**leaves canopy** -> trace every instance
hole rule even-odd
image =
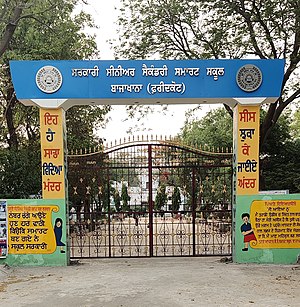
[[[122,0],[121,14],[118,20],[119,30],[119,41],[115,48],[116,56],[134,59],[156,58],[169,59],[246,58],[275,59],[286,58],[286,66],[282,88],[281,96],[275,103],[270,105],[261,127],[261,145],[263,145],[269,136],[271,130],[286,107],[300,97],[300,88],[297,79],[299,75],[300,47],[300,2],[292,0],[175,0]]]
[[[218,108],[208,112],[204,117],[199,120],[195,119],[190,120],[188,117],[186,120],[184,126],[181,130],[180,137],[182,139],[186,142],[190,144],[206,145],[210,147],[229,149],[232,147],[232,133],[233,129],[232,124],[232,119],[228,113],[224,108]]]
[[[1,156],[3,157],[1,165],[2,176],[0,180],[0,189],[4,191],[10,191],[13,197],[25,196],[39,191],[41,185],[40,170],[39,166],[40,162],[39,154],[34,160],[34,166],[26,157],[30,157],[32,151],[39,153],[39,110],[35,107],[26,107],[17,101],[11,80],[9,68],[9,60],[42,60],[53,59],[57,60],[88,59],[98,54],[94,36],[88,35],[82,31],[87,27],[94,27],[91,16],[83,12],[74,15],[74,8],[81,0],[35,0],[34,2],[25,0],[0,0],[0,26],[2,30],[0,37],[0,109],[1,115],[0,128]],[[105,106],[103,107],[78,107],[68,110],[66,115],[67,121],[68,147],[73,148],[79,148],[93,146],[100,142],[93,133],[99,123],[105,123],[104,118],[110,108]],[[24,161],[18,173],[20,181],[30,182],[32,177],[38,181],[36,187],[19,185],[20,190],[17,195],[10,187],[12,178],[8,179],[8,172],[17,173],[18,167],[13,165],[13,159]]]
[[[300,192],[300,177],[299,175],[300,161],[298,152],[300,151],[299,125],[295,124],[299,121],[299,111],[293,113],[287,109],[282,115],[273,129],[272,133],[269,138],[265,143],[264,149],[260,153],[260,190],[288,190],[292,193]],[[184,142],[205,145],[209,147],[232,147],[232,119],[223,108],[218,108],[207,113],[203,118],[199,119],[187,120],[179,136]],[[261,121],[263,121],[268,112],[262,108],[261,111]]]
[[[161,210],[162,210],[162,208],[166,206],[168,198],[168,196],[166,192],[166,187],[164,183],[160,183],[157,190],[157,193],[155,198],[154,209],[158,211]]]
[[[27,60],[54,59],[58,60],[81,59],[86,59],[98,54],[94,36],[87,35],[82,31],[87,27],[93,27],[94,25],[90,15],[80,11],[76,16],[73,13],[75,6],[79,1],[77,0],[51,0],[46,1],[38,0],[28,6],[26,1],[22,1],[23,13],[5,54],[2,56],[0,64],[3,69],[1,77],[1,90],[2,96],[0,100],[0,106],[4,121],[1,123],[2,132],[1,130],[2,141],[7,141],[8,145],[17,147],[22,139],[38,141],[38,108],[25,107],[17,102],[10,79],[8,63],[9,59],[22,60]],[[67,114],[69,142],[72,147],[78,147],[75,141],[84,142],[83,146],[87,146],[87,141],[92,141],[94,137],[93,130],[97,127],[97,123],[104,121],[104,115],[109,111],[109,107],[79,107],[69,110]],[[18,6],[16,1],[10,1],[8,7],[11,11]],[[4,22],[0,26],[4,27],[9,18]]]
[[[128,189],[125,183],[122,183],[121,193],[122,207],[122,211],[128,211],[129,209],[129,205],[130,197],[128,193]]]
[[[171,201],[172,199],[172,211],[178,211],[180,207],[181,203],[181,196],[179,188],[176,186],[175,186],[172,196]]]

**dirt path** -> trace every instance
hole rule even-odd
[[[40,306],[114,306],[118,307],[163,306],[175,307],[180,306],[281,306],[300,306],[300,265],[285,266],[273,265],[254,265],[223,263],[217,258],[144,258],[140,259],[110,259],[82,260],[79,265],[74,265],[67,267],[48,267],[12,268],[0,267],[0,306]]]

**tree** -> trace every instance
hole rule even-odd
[[[19,2],[6,0],[2,0],[0,3],[0,19],[1,25],[4,29],[0,41],[0,57],[2,56],[7,49],[15,31],[19,23],[22,18],[26,18],[26,14],[24,17],[23,12],[26,6],[27,1]]]
[[[181,196],[179,188],[176,186],[175,185],[174,190],[172,196],[172,211],[174,211],[175,212],[179,210],[181,203]]]
[[[100,106],[75,106],[66,111],[66,116],[67,136],[68,148],[73,149],[87,149],[93,147],[98,146],[103,144],[103,139],[96,135],[95,136],[95,132],[99,127],[103,127],[107,123],[107,119],[105,117],[110,110],[111,106]]]
[[[73,13],[75,6],[81,0],[59,0],[13,1],[0,0],[0,17],[0,27],[4,30],[0,40],[3,53],[0,59],[0,111],[2,115],[0,123],[0,141],[2,145],[1,155],[6,157],[10,156],[23,161],[29,161],[21,157],[21,152],[28,151],[26,155],[29,156],[31,151],[39,147],[39,113],[37,107],[25,107],[17,100],[11,80],[8,63],[10,59],[21,60],[58,59],[86,59],[96,55],[97,49],[94,36],[86,35],[83,30],[88,26],[92,28],[93,22],[90,15],[80,12],[75,15]],[[68,146],[71,148],[88,147],[101,143],[101,140],[97,139],[93,133],[99,123],[105,123],[104,118],[110,107],[78,107],[67,111]],[[17,173],[22,182],[30,182],[32,174],[40,173],[39,166],[40,158],[36,157],[34,168],[32,164],[22,165],[23,172]],[[2,191],[9,191],[9,187],[14,183],[2,179],[0,187]],[[1,166],[4,173],[9,172],[12,168],[11,160]],[[32,185],[33,191],[26,190],[17,192],[24,196],[39,192]],[[20,16],[14,19],[14,12],[18,7]],[[5,38],[6,32],[11,27],[9,38]],[[14,151],[11,155],[8,151]],[[24,186],[20,185],[19,190]]]
[[[154,208],[156,211],[162,210],[162,208],[166,206],[168,197],[166,193],[166,186],[163,184],[159,184],[157,191],[157,192],[155,199]]]
[[[292,193],[298,193],[300,190],[300,177],[298,172],[300,165],[299,153],[300,149],[300,141],[297,135],[299,128],[294,125],[297,122],[298,112],[285,111],[280,118],[274,128],[272,134],[266,143],[263,150],[260,155],[260,167],[262,171],[260,186],[261,190],[288,190]],[[262,111],[262,118],[266,112]]]
[[[202,145],[202,146],[206,145],[209,147],[228,149],[232,148],[232,119],[226,110],[222,108],[218,108],[208,112],[203,118],[199,119],[194,119],[190,120],[187,117],[184,125],[181,129],[179,136],[183,141],[188,143]]]
[[[134,59],[139,58],[159,57],[165,59],[243,58],[277,59],[286,58],[286,67],[280,97],[274,104],[270,104],[260,130],[261,132],[260,143],[262,149],[271,131],[286,107],[299,98],[300,90],[297,74],[299,73],[300,49],[300,12],[299,1],[291,0],[204,0],[200,1],[192,0],[122,0],[121,14],[118,20],[119,28],[119,43],[115,48],[116,56]],[[232,110],[228,106],[224,107],[232,114]]]
[[[294,114],[293,120],[291,124],[292,131],[292,135],[294,139],[299,140],[300,138],[300,128],[299,130],[300,124],[300,111],[298,107]]]
[[[117,189],[116,190],[114,194],[114,199],[115,207],[117,212],[121,211],[121,198],[119,193]]]
[[[128,211],[130,209],[128,203],[130,200],[130,196],[128,195],[128,191],[127,187],[125,183],[122,183],[121,193],[122,207],[122,211]]]
[[[299,155],[300,147],[300,140],[293,141],[287,140],[284,145],[277,148],[277,153],[271,156],[267,156],[263,158],[261,165],[263,170],[264,178],[263,176],[264,181],[262,183],[263,185],[262,190],[289,190],[290,193],[300,193],[300,177],[299,173],[300,163]]]
[[[292,112],[286,109],[275,125],[271,134],[260,153],[260,190],[290,190],[290,192],[295,193],[300,191],[300,178],[298,172],[300,165],[299,155],[296,153],[300,151],[299,127],[298,122],[299,111]],[[179,136],[185,143],[192,139],[195,144],[205,144],[209,147],[217,147],[221,144],[226,147],[232,147],[232,120],[224,109],[220,108],[209,112],[201,119],[189,121],[187,120]],[[263,121],[268,112],[261,107],[261,121]],[[208,181],[204,181],[203,189],[212,190]],[[221,197],[216,195],[217,199]],[[203,194],[208,195],[208,193]]]
[[[41,188],[41,178],[39,166],[40,162],[40,149],[35,147],[31,147],[30,150],[27,148],[22,148],[18,151],[8,150],[0,150],[0,198],[28,198],[29,195],[34,195],[34,197],[39,197]]]
[[[26,14],[27,18],[22,19],[12,38],[8,49],[2,58],[0,64],[3,69],[1,77],[1,110],[5,121],[1,123],[2,129],[9,147],[19,147],[20,139],[24,137],[29,140],[38,140],[39,133],[38,130],[38,109],[34,107],[25,107],[18,102],[11,82],[8,61],[11,59],[28,59],[32,60],[45,59],[86,59],[97,54],[97,49],[94,37],[83,33],[83,29],[88,26],[91,27],[94,25],[90,15],[81,12],[73,17],[73,11],[78,0],[61,0],[47,1],[37,0],[34,5],[26,6]],[[87,142],[94,138],[93,132],[99,123],[105,123],[103,120],[110,107],[104,107],[78,107],[68,110],[67,114],[68,130],[68,135],[73,135],[69,139],[69,144],[74,145],[70,147],[79,147],[76,143],[77,140],[81,141],[83,146],[88,147]]]

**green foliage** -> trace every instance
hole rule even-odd
[[[291,111],[287,109],[281,116],[276,124],[273,128],[272,133],[269,138],[263,145],[260,150],[260,153],[263,157],[265,154],[270,155],[275,155],[278,153],[278,149],[285,146],[285,145],[288,141],[292,141],[293,143],[292,132],[292,124],[294,116]],[[264,109],[265,108],[261,108],[261,114],[260,118],[261,122],[263,122],[265,117],[266,117],[267,113]]]
[[[102,144],[103,140],[95,135],[94,131],[101,126],[104,126],[106,122],[105,115],[110,111],[110,106],[75,106],[68,110],[66,114],[67,136],[68,148],[80,150],[81,149],[87,149]]]
[[[158,189],[157,188],[157,193],[155,198],[154,209],[157,211],[161,210],[167,203],[167,197],[168,197],[166,193],[166,187],[165,185],[160,183]]]
[[[122,0],[121,14],[118,21],[119,29],[120,45],[116,47],[116,54],[123,57],[144,59],[148,57],[151,58],[158,56],[162,58],[200,58],[199,46],[193,37],[189,40],[184,39],[188,33],[192,34],[192,29],[198,30],[197,21],[200,17],[201,11],[201,5],[195,1],[189,1],[185,0],[177,1],[158,1]]]
[[[119,44],[115,46],[115,53],[117,57],[136,59],[152,58],[171,59],[244,58],[276,59],[285,58],[286,64],[281,96],[275,104],[269,106],[266,116],[260,130],[260,144],[264,144],[282,112],[290,104],[300,99],[300,89],[298,80],[300,55],[299,41],[300,33],[300,18],[299,1],[291,0],[204,0],[200,1],[194,0],[168,0],[164,1],[156,0],[122,0],[121,14],[118,21],[119,27]]]
[[[172,196],[172,211],[174,211],[175,212],[179,210],[181,203],[181,196],[179,188],[176,186],[175,185],[174,190]]]
[[[297,136],[299,128],[296,127],[295,123],[297,123],[298,112],[292,113],[287,110],[280,118],[274,128],[271,137],[266,142],[261,150],[260,165],[262,177],[260,178],[261,190],[288,190],[292,193],[300,193],[300,177],[299,173],[300,161],[299,155],[300,149],[300,140]],[[262,119],[266,115],[263,110],[261,115]]]
[[[300,140],[294,141],[296,142],[286,141],[284,145],[277,148],[277,152],[271,156],[267,156],[261,161],[261,165],[263,172],[264,177],[262,178],[263,190],[289,190],[290,193],[300,193],[300,173],[299,175],[300,163],[299,155],[300,149]]]
[[[86,34],[83,30],[87,27],[95,27],[90,15],[83,12],[74,14],[74,8],[81,0],[39,0],[31,1],[1,0],[0,5],[0,26],[3,31],[0,37],[0,47],[6,50],[0,60],[0,114],[2,114],[0,124],[0,141],[3,147],[10,147],[10,156],[24,162],[23,167],[16,167],[18,178],[27,178],[29,167],[33,174],[40,173],[40,154],[35,158],[34,163],[19,157],[19,151],[27,150],[28,147],[39,148],[39,110],[35,107],[26,107],[19,103],[15,95],[11,81],[8,63],[10,59],[19,60],[65,60],[86,59],[94,57],[98,54],[94,36]],[[75,149],[87,148],[100,144],[101,140],[94,135],[94,130],[101,124],[105,124],[105,116],[110,109],[109,107],[78,107],[68,110],[66,114],[68,142],[69,147]],[[36,193],[35,185],[23,186],[31,181],[25,180],[23,184],[19,184],[18,191],[10,187],[14,185],[13,178],[14,174],[12,166],[10,176],[6,174],[6,180],[2,182],[4,190],[9,192],[14,197]],[[14,31],[7,46],[2,44],[8,29],[12,25]],[[20,16],[15,24],[11,22],[15,16],[16,8]],[[33,176],[40,187],[40,177]],[[2,165],[2,169],[9,170],[6,165]],[[27,190],[32,186],[32,191]],[[21,174],[22,170],[27,173]]]
[[[205,145],[211,147],[227,148],[227,149],[232,147],[232,130],[233,132],[232,123],[232,119],[225,109],[221,108],[217,108],[217,109],[210,111],[202,118],[198,120],[194,120],[190,121],[187,119],[184,126],[181,130],[181,132],[179,136],[184,142],[192,144]]]
[[[299,108],[295,111],[294,115],[293,120],[291,124],[291,133],[293,138],[299,140],[300,138],[300,112]]]
[[[122,0],[121,14],[118,21],[120,37],[120,45],[115,47],[117,55],[133,58],[141,58],[152,57],[157,54],[162,58],[240,58],[255,54],[263,58],[277,58],[284,55],[286,59],[293,49],[294,34],[299,31],[299,7],[294,0],[281,1],[277,0],[254,1],[250,0],[241,1],[215,0],[198,1],[194,0],[169,0],[165,1],[155,0],[150,1],[144,0]]]
[[[120,212],[121,210],[121,198],[119,193],[117,189],[114,194],[114,201],[115,207],[117,212]]]
[[[88,35],[83,32],[84,28],[94,26],[91,16],[83,12],[79,12],[76,16],[73,13],[75,6],[79,1],[75,0],[35,0],[33,4],[25,6],[22,18],[11,40],[9,49],[5,53],[3,60],[5,62],[10,59],[27,60],[54,59],[58,60],[63,59],[80,59],[87,58],[96,54],[96,44],[93,36]],[[17,4],[11,4],[11,12]]]
[[[40,158],[40,150],[36,147],[25,147],[17,151],[13,150],[9,150],[6,148],[0,150],[0,198],[27,198],[31,195],[38,195],[41,189]]]
[[[129,206],[128,202],[130,201],[130,196],[128,194],[128,189],[126,185],[126,184],[123,183],[122,186],[121,193],[122,207],[122,211],[128,211],[130,209]]]
[[[107,182],[104,181],[101,189],[101,193],[98,194],[98,201],[99,199],[98,208],[99,212],[108,212],[108,211],[110,207],[110,197],[113,196],[115,191],[113,187],[112,186],[112,181],[111,183],[110,181],[108,185]]]
[[[21,19],[10,42],[9,48],[1,59],[0,65],[4,68],[1,75],[0,89],[2,94],[0,98],[0,110],[2,114],[7,114],[7,110],[11,111],[11,117],[3,116],[4,120],[1,125],[1,129],[2,141],[8,141],[8,145],[11,146],[9,139],[6,140],[5,135],[13,136],[17,134],[17,140],[14,142],[16,146],[24,139],[30,139],[38,140],[38,109],[21,106],[11,90],[12,86],[9,74],[8,62],[10,59],[19,60],[31,60],[50,59],[61,60],[86,59],[97,55],[97,48],[94,36],[88,35],[83,32],[85,28],[94,26],[91,16],[83,12],[74,15],[73,11],[79,0],[56,0],[48,1],[36,0],[33,5],[25,6],[24,13],[27,17]],[[111,108],[106,107],[78,107],[68,110],[66,115],[68,124],[67,126],[69,139],[68,141],[71,148],[79,148],[92,146],[99,142],[93,134],[94,129],[105,123],[104,117]],[[17,4],[13,1],[7,10],[11,12]],[[5,27],[5,23],[1,25]]]
[[[282,115],[274,126],[271,134],[262,147],[260,151],[260,190],[288,190],[292,193],[300,192],[299,177],[299,171],[300,163],[299,154],[300,150],[299,127],[299,112],[295,111],[294,113],[287,109]],[[198,120],[186,120],[185,126],[181,130],[180,138],[185,142],[193,144],[205,144],[211,147],[232,147],[232,120],[224,109],[219,108],[208,113],[202,118]],[[225,195],[216,191],[222,191],[222,185],[230,186],[230,182],[214,179],[212,182],[210,178],[214,178],[213,174],[206,173],[203,169],[200,174],[204,192],[203,195],[208,195],[209,200],[231,199],[227,187]],[[261,121],[262,123],[267,115],[266,108],[261,108]]]

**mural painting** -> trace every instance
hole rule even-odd
[[[244,237],[244,246],[242,250],[243,251],[248,251],[249,242],[255,241],[257,240],[250,222],[250,215],[247,213],[243,213],[242,216],[243,223],[241,227],[241,231]]]
[[[29,206],[15,205],[8,207],[8,242],[10,254],[52,254],[56,249],[56,238],[54,229],[52,225],[52,212],[58,212],[58,206]]]

